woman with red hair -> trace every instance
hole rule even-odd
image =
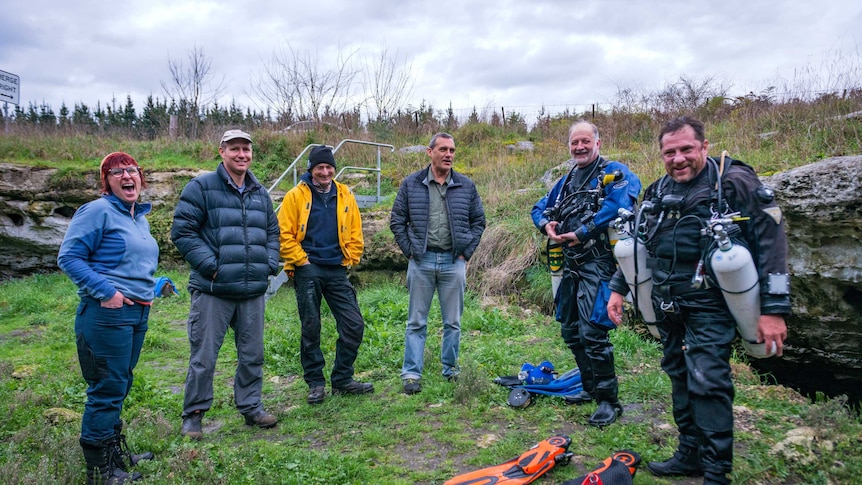
[[[59,250],[58,265],[79,288],[80,303],[76,311],[75,330],[78,356],[82,374],[88,386],[80,440],[87,467],[87,484],[119,484],[143,478],[139,472],[130,473],[129,469],[140,460],[153,458],[153,453],[135,454],[128,451],[120,417],[123,403],[132,386],[134,368],[138,361],[147,329],[150,306],[154,297],[155,279],[159,250],[145,215],[151,210],[151,204],[138,202],[141,190],[146,187],[144,173],[134,158],[124,152],[115,152],[106,156],[100,164],[101,198],[82,205],[74,215]]]

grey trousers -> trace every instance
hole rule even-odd
[[[190,358],[186,381],[182,416],[185,417],[196,411],[206,411],[211,407],[213,399],[213,380],[217,358],[229,326],[234,331],[237,354],[237,365],[234,382],[234,396],[236,407],[243,415],[255,413],[262,408],[261,397],[264,359],[263,336],[265,299],[264,295],[242,300],[228,300],[191,289],[191,305],[188,323],[188,334],[190,345]]]

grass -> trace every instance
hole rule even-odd
[[[462,326],[462,377],[455,385],[441,378],[439,310],[432,306],[422,394],[403,396],[399,376],[408,301],[402,273],[361,274],[360,304],[366,323],[365,339],[356,364],[358,378],[374,382],[376,393],[365,396],[332,396],[322,406],[308,407],[299,358],[299,322],[291,287],[283,287],[266,308],[264,403],[281,420],[274,430],[259,430],[245,426],[232,404],[232,379],[237,357],[229,332],[218,361],[213,408],[205,415],[205,440],[193,443],[179,436],[183,386],[188,359],[187,323],[188,294],[155,301],[142,356],[123,413],[132,447],[156,452],[157,461],[140,465],[148,483],[367,483],[382,484],[439,483],[461,472],[503,462],[550,435],[569,434],[574,440],[572,465],[555,469],[541,483],[557,483],[586,473],[612,452],[625,447],[639,452],[645,461],[665,459],[676,447],[668,380],[659,367],[660,345],[639,325],[627,324],[612,333],[624,412],[620,422],[601,430],[584,424],[596,406],[566,407],[560,398],[538,397],[527,410],[507,407],[507,391],[491,383],[495,376],[515,374],[523,363],[550,360],[562,371],[575,366],[551,315],[550,282],[541,260],[542,240],[527,217],[530,206],[548,190],[538,181],[545,171],[568,158],[563,138],[573,116],[552,119],[529,134],[513,135],[504,128],[483,123],[465,125],[453,132],[459,145],[455,167],[476,181],[488,216],[488,228],[467,273],[470,288]],[[81,418],[47,419],[48,409],[61,408],[81,413],[86,397],[74,346],[75,287],[61,274],[44,274],[0,283],[0,429],[0,483],[82,483],[84,466],[77,440]],[[749,369],[741,352],[734,355],[736,443],[733,479],[738,483],[854,483],[862,466],[862,422],[842,398],[807,400]],[[833,117],[862,109],[859,89],[844,96],[778,103],[738,102],[705,116],[712,155],[726,149],[765,175],[831,156],[862,152],[862,121]],[[56,189],[80,188],[104,154],[119,149],[133,154],[147,170],[215,167],[218,159],[214,140],[138,141],[109,136],[65,136],[16,133],[0,135],[2,161],[60,169],[51,179]],[[602,131],[602,154],[629,164],[646,185],[662,174],[655,134],[668,114],[614,109],[593,119]],[[255,173],[267,186],[308,143],[329,143],[363,134],[305,132],[286,134],[260,131],[255,134]],[[387,212],[402,178],[428,164],[426,155],[395,153],[383,153],[383,201],[374,210]],[[184,289],[188,277],[167,237],[173,211],[160,207],[149,219],[162,251],[164,272]],[[426,143],[431,133],[394,130],[382,141],[399,147]],[[323,352],[331,364],[336,338],[332,315],[324,308]],[[369,166],[369,149],[345,146],[338,164]],[[535,143],[533,152],[512,152],[505,145],[526,137]],[[643,469],[635,478],[635,484],[696,483],[656,479]],[[392,236],[384,229],[365,244],[388,244]],[[376,186],[357,185],[357,193],[374,194]]]
[[[205,440],[193,443],[179,436],[183,381],[189,353],[185,327],[189,295],[156,300],[151,314],[149,331],[123,415],[132,447],[155,451],[157,460],[139,466],[148,483],[378,483],[385,484],[440,483],[459,473],[504,461],[553,434],[568,434],[574,439],[572,465],[555,469],[541,483],[555,483],[584,474],[613,451],[625,448],[641,453],[645,461],[665,458],[677,444],[670,411],[669,382],[658,366],[661,348],[638,327],[622,327],[612,333],[625,413],[619,423],[601,430],[584,425],[596,404],[570,408],[560,398],[537,397],[527,410],[505,406],[507,390],[491,383],[494,376],[515,374],[523,362],[552,361],[561,371],[573,367],[573,360],[559,338],[559,325],[537,308],[511,306],[498,299],[468,295],[462,333],[462,378],[454,385],[441,377],[439,310],[432,306],[422,393],[411,397],[401,393],[399,376],[408,296],[398,277],[382,277],[358,292],[367,334],[356,363],[357,377],[375,383],[376,393],[364,396],[329,396],[322,406],[307,406],[298,355],[299,327],[292,287],[283,287],[266,309],[264,403],[281,420],[274,430],[261,430],[245,426],[232,404],[232,376],[237,360],[230,333],[218,359],[213,407],[204,419]],[[0,412],[5,418],[0,424],[0,483],[79,483],[84,480],[83,461],[77,445],[80,418],[54,424],[42,415],[50,408],[64,408],[81,413],[85,399],[85,387],[77,365],[72,326],[77,299],[74,286],[60,273],[2,282],[0,301]],[[734,478],[738,483],[812,483],[821,479],[847,484],[862,464],[862,453],[856,451],[862,425],[839,398],[812,403],[787,388],[763,385],[744,362],[735,358],[737,438]],[[792,428],[811,427],[817,437],[806,461],[798,461],[770,452]],[[336,337],[332,315],[324,308],[323,351],[331,364]],[[184,270],[166,272],[183,289],[187,280]],[[671,483],[640,472],[634,483]]]

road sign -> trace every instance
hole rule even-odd
[[[20,79],[18,75],[10,73],[0,70],[0,101],[11,103],[15,105],[19,105],[19,95]]]

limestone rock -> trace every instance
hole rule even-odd
[[[775,189],[776,199],[784,214],[788,236],[793,314],[788,320],[788,339],[784,357],[759,360],[752,363],[756,368],[771,372],[781,381],[805,391],[819,390],[831,394],[846,394],[856,400],[862,398],[862,391],[858,384],[862,379],[862,156],[831,158],[777,174],[762,180]]]
[[[55,425],[66,423],[78,422],[83,418],[81,414],[72,410],[64,408],[49,408],[43,412],[43,416],[47,419],[50,424]]]
[[[96,171],[82,175],[62,172],[53,168],[28,167],[0,162],[0,278],[56,269],[56,259],[58,250],[72,217],[79,206],[100,196]],[[164,204],[174,204],[186,182],[195,176],[206,171],[196,170],[158,171],[146,171],[148,186],[142,193],[142,200],[157,206]]]

